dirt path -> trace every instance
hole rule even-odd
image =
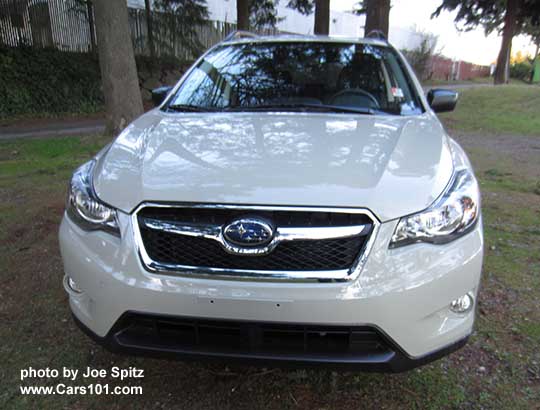
[[[52,137],[70,135],[77,136],[103,133],[105,129],[105,122],[103,118],[75,118],[73,119],[52,119],[30,120],[26,121],[22,120],[15,123],[0,125],[0,140],[6,139],[25,138]]]
[[[540,181],[540,137],[534,136],[500,135],[488,135],[455,132],[449,131],[452,136],[472,157],[477,172],[484,172],[495,169],[506,172],[510,172],[516,176]]]

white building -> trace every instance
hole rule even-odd
[[[314,22],[314,15],[305,16],[298,12],[287,7],[288,1],[282,0],[278,6],[278,17],[284,19],[278,23],[277,27],[280,31],[301,34],[313,34]],[[362,37],[364,33],[365,17],[355,15],[349,12],[344,12],[331,10],[330,17],[330,34],[335,35],[353,37]],[[211,20],[233,23],[236,23],[236,0],[207,0],[207,4]],[[421,38],[415,30],[401,27],[390,26],[389,40],[399,49],[414,49],[420,44]],[[139,8],[144,9],[145,5],[144,0],[127,0],[128,6],[134,8]]]
[[[13,17],[1,21],[3,26],[0,30],[0,43],[10,46],[16,46],[20,43],[31,44],[35,46],[53,46],[61,50],[86,52],[91,48],[90,33],[90,28],[84,15],[70,12],[75,6],[77,0],[65,0],[47,3],[43,2],[17,2],[19,21],[23,21],[23,27],[19,26],[15,27],[12,23]],[[283,32],[302,34],[313,34],[314,22],[314,14],[306,16],[287,7],[288,0],[280,0],[278,7],[278,16],[280,20],[277,28]],[[330,34],[335,35],[353,37],[363,37],[365,18],[348,12],[330,10]],[[236,23],[236,0],[207,0],[210,19],[216,22]],[[400,28],[392,26],[390,30],[390,41],[399,49],[415,49],[419,44],[422,38],[413,30]],[[48,27],[43,27],[43,19],[34,22],[31,16],[42,14],[28,13],[31,8],[40,7],[48,12],[46,17],[50,19]],[[141,38],[145,36],[145,21],[137,21],[141,24],[133,24],[136,38]],[[144,10],[145,6],[145,0],[126,0],[129,7]],[[221,35],[210,37],[203,42],[208,48],[221,38]],[[144,20],[144,13],[135,13],[135,18]]]
[[[313,34],[314,20],[314,15],[305,16],[298,12],[287,7],[286,6],[287,1],[282,1],[278,6],[278,17],[284,19],[278,23],[277,27],[280,31],[301,34]],[[330,23],[330,34],[355,37],[363,35],[364,17],[356,16],[351,13],[341,12],[331,10]],[[236,23],[236,0],[207,0],[207,4],[211,20]],[[139,8],[144,9],[145,5],[143,0],[127,0],[128,6],[134,8]]]

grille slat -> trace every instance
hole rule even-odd
[[[352,266],[363,250],[371,231],[372,221],[366,214],[354,213],[273,210],[267,211],[230,209],[186,208],[172,208],[148,207],[140,210],[138,214],[141,238],[147,254],[152,260],[162,264],[204,268],[212,268],[251,271],[330,271],[347,270]],[[310,240],[301,239],[281,242],[271,252],[261,255],[237,255],[227,252],[220,243],[213,239],[183,235],[149,228],[142,221],[146,219],[203,224],[217,224],[224,226],[238,218],[247,216],[264,218],[273,222],[276,226],[301,228],[326,227],[342,227],[360,225],[367,225],[371,228],[359,235],[339,238]]]
[[[263,323],[222,320],[214,320],[148,316],[136,313],[130,313],[123,317],[116,329],[115,336],[120,344],[135,346],[200,351],[208,350],[216,352],[244,352],[278,354],[304,353],[311,354],[329,354],[345,356],[357,353],[370,354],[382,354],[392,352],[391,348],[384,338],[376,329],[366,326],[328,326]]]
[[[238,209],[208,208],[157,207],[148,206],[140,210],[138,215],[145,218],[206,224],[212,224],[225,225],[229,223],[233,220],[243,216],[257,216],[271,220],[278,226],[295,226],[299,227],[306,226],[347,226],[367,224],[372,222],[368,216],[362,213],[354,213],[311,211],[254,210]]]

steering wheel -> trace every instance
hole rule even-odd
[[[362,89],[356,88],[342,90],[336,93],[329,98],[329,104],[339,106],[366,106],[366,104],[362,104],[363,101],[368,102],[367,106],[370,108],[379,109],[380,107],[378,100],[370,93]]]

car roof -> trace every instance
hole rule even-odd
[[[239,37],[228,40],[225,40],[219,44],[246,44],[255,43],[304,42],[318,42],[352,44],[368,44],[386,47],[390,45],[386,40],[375,38],[364,38],[341,36],[309,35],[288,34],[272,35],[267,36],[265,35],[261,36],[253,35]]]

